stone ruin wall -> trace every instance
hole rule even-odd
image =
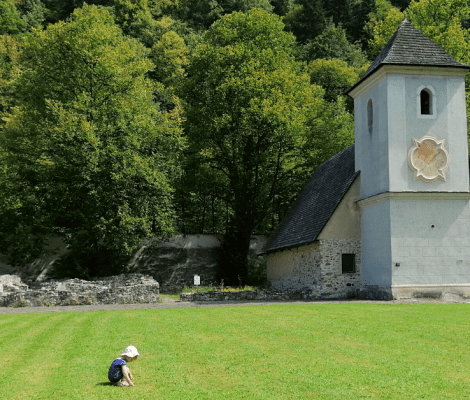
[[[171,238],[167,241],[151,247],[150,242],[144,243],[129,261],[127,273],[141,273],[153,277],[160,285],[160,292],[165,293],[177,293],[181,288],[192,285],[193,275],[201,275],[201,285],[216,285],[216,275],[218,263],[218,253],[221,237],[216,235],[199,235],[179,235]],[[20,276],[24,282],[28,284],[38,281],[44,281],[48,279],[48,272],[59,255],[65,251],[65,246],[57,240],[50,240],[49,249],[58,251],[56,255],[49,255],[37,260],[27,268],[19,269],[8,265],[6,258],[0,255],[0,275],[11,274]],[[250,260],[257,260],[257,254],[260,253],[267,239],[265,235],[254,235],[251,240],[250,251]]]
[[[159,299],[159,284],[151,276],[140,274],[123,274],[116,276],[95,279],[91,281],[76,279],[55,280],[31,283],[29,286],[23,283],[19,276],[11,275],[0,275],[0,307],[50,306],[109,304],[157,303]]]

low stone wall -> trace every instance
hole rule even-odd
[[[230,300],[235,301],[262,300],[266,301],[275,300],[282,300],[286,301],[293,300],[318,300],[325,299],[315,290],[304,290],[292,292],[284,291],[280,291],[273,289],[260,289],[262,290],[240,291],[221,291],[182,293],[180,295],[180,300],[183,301],[195,302],[202,301],[226,301]],[[354,298],[358,295],[357,290],[352,289],[348,296],[344,296],[347,298]],[[328,299],[332,299],[334,297],[329,296]]]
[[[22,282],[21,278],[19,276],[13,275],[0,275],[0,293],[4,292],[6,293],[19,292],[23,292],[28,290],[28,286]]]
[[[150,275],[136,274],[123,274],[116,276],[99,278],[89,281],[77,279],[57,280],[31,283],[29,288],[21,282],[21,278],[10,275],[0,276],[0,307],[48,306],[84,305],[101,304],[120,304],[155,303],[159,301],[159,284]]]

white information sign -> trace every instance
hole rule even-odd
[[[198,275],[194,275],[194,284],[195,286],[199,286],[200,284],[200,276]]]

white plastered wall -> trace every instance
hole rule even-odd
[[[361,209],[362,254],[362,263],[361,278],[363,285],[378,287],[385,290],[389,289],[391,285],[391,252],[390,229],[390,201],[384,201],[379,203],[366,206]]]
[[[388,133],[387,86],[387,80],[383,77],[363,92],[355,100],[355,155],[356,171],[361,171],[361,181],[360,192],[361,198],[366,198],[375,194],[384,192],[389,190]],[[367,102],[372,99],[373,111],[373,122],[372,133],[369,132],[367,117]]]
[[[408,191],[422,192],[427,191],[443,191],[448,192],[469,191],[469,177],[467,141],[465,89],[464,76],[418,75],[392,75],[387,75],[387,82],[389,149],[389,192]],[[425,182],[413,179],[413,171],[408,167],[407,154],[413,143],[413,138],[419,139],[424,136],[431,136],[439,140],[446,139],[445,147],[449,151],[451,161],[445,182],[439,179],[433,182]],[[433,94],[432,98],[435,115],[420,115],[419,93],[424,88],[428,88]]]
[[[395,297],[412,296],[414,292],[422,290],[435,290],[447,292],[453,292],[470,295],[470,206],[468,200],[421,200],[411,201],[391,200],[392,266],[392,287],[395,293]]]

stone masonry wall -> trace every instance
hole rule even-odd
[[[320,265],[321,259],[321,254],[318,242],[309,245],[287,250],[280,252],[268,255],[268,280],[273,288],[282,291],[295,291],[308,289],[313,285],[319,285],[321,280],[321,269]]]
[[[53,306],[76,305],[154,303],[159,302],[159,284],[151,276],[140,274],[123,274],[116,276],[101,278],[90,281],[72,279],[31,283],[29,287],[23,283],[19,277],[10,275],[0,275],[0,307],[29,306]]]
[[[274,300],[299,300],[318,299],[314,291],[308,290],[292,292],[278,291],[274,289],[266,289],[266,290],[234,291],[225,292],[225,291],[198,292],[188,293],[180,293],[180,301],[200,302],[198,301],[238,301],[261,300],[267,301]]]
[[[321,300],[326,298],[325,295],[314,289],[309,289],[293,291],[287,291],[277,290],[273,288],[265,289],[241,291],[220,291],[181,293],[180,298],[181,301],[199,302],[210,301],[250,301],[254,300],[273,301],[314,300]],[[358,288],[350,289],[347,296],[343,296],[340,298],[362,298],[362,291]],[[365,299],[370,297],[364,296]],[[334,299],[334,296],[329,297]]]
[[[334,239],[330,240],[321,240],[317,243],[298,250],[287,250],[273,257],[278,257],[277,263],[291,263],[290,273],[281,279],[269,281],[274,289],[284,292],[297,292],[308,293],[309,298],[342,298],[354,295],[361,287],[360,271],[361,261],[361,249],[360,240]],[[342,274],[342,255],[346,253],[355,253],[356,273]]]
[[[347,297],[362,286],[360,277],[361,259],[361,249],[360,240],[335,239],[333,240],[320,240],[321,276],[321,284],[311,288],[319,290],[322,297],[328,298],[332,297],[336,298]],[[355,254],[356,273],[342,274],[342,254]]]

